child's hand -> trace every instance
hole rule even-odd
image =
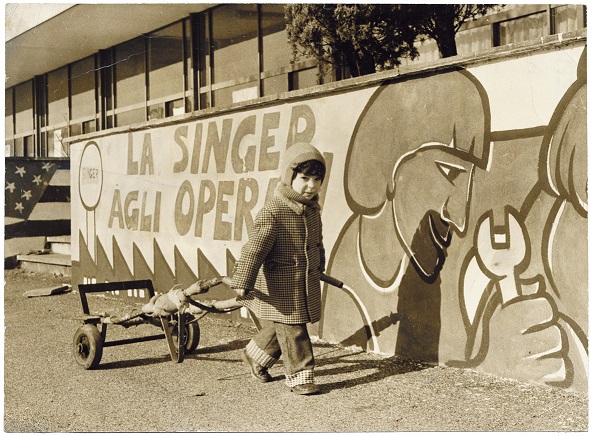
[[[234,289],[235,292],[241,297],[247,295],[248,291],[249,290],[243,289]]]

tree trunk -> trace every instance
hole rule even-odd
[[[371,74],[376,72],[375,61],[370,57],[368,58],[360,58],[350,59],[347,65],[350,73],[352,77],[358,77],[364,75]]]
[[[439,33],[436,39],[439,51],[441,58],[451,57],[457,55],[457,49],[455,39],[455,34],[453,28],[448,28],[443,31]]]

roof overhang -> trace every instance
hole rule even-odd
[[[197,13],[210,8],[216,4],[195,3],[185,4],[154,4],[150,3],[114,4],[78,4],[67,7],[56,15],[5,41],[5,87],[10,87],[88,56],[97,52],[187,17],[192,13]],[[43,8],[44,4],[35,4],[35,8]]]

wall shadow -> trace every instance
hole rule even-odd
[[[315,376],[322,377],[348,374],[370,370],[375,370],[370,374],[366,374],[355,378],[351,378],[341,381],[326,383],[321,383],[322,389],[325,393],[333,390],[346,389],[365,384],[374,383],[384,379],[390,377],[427,369],[434,366],[396,356],[377,359],[350,359],[357,355],[361,356],[367,353],[359,351],[333,357],[324,357],[320,354],[316,360]]]

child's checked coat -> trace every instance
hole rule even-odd
[[[322,240],[322,225],[319,205],[308,206],[290,199],[277,188],[274,200],[269,201],[257,215],[247,243],[243,246],[239,262],[235,266],[231,288],[251,290],[246,296],[236,299],[243,305],[253,311],[258,318],[289,324],[302,324],[320,320],[321,304],[320,274],[325,269],[325,253]]]

